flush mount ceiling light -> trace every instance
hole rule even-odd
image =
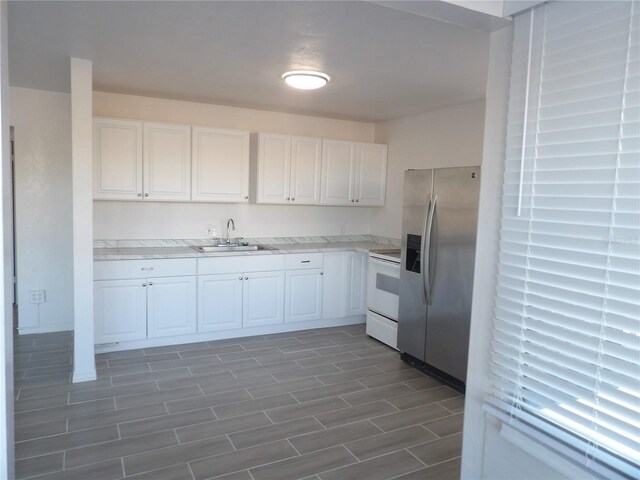
[[[326,74],[321,72],[311,71],[297,70],[295,71],[290,71],[283,74],[282,77],[286,83],[290,86],[298,89],[309,90],[320,88],[326,85],[331,78]]]

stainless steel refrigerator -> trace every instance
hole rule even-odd
[[[423,170],[409,170],[405,172],[399,313],[397,346],[404,360],[415,364],[459,389],[464,390],[466,378],[476,234],[480,175],[480,167],[461,167]]]

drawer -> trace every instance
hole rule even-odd
[[[370,336],[386,344],[395,349],[397,349],[397,323],[383,316],[379,315],[374,312],[368,311],[366,321],[366,333]]]
[[[300,269],[323,268],[323,253],[307,253],[305,254],[288,254],[286,257],[286,270]]]
[[[111,280],[183,276],[196,275],[197,271],[196,258],[186,258],[184,259],[164,259],[100,261],[94,262],[94,280]]]
[[[244,256],[238,256],[198,258],[198,275],[229,273],[260,272],[263,271],[277,271],[285,269],[285,255],[248,255]]]

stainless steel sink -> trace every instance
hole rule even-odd
[[[240,244],[236,245],[226,245],[218,245],[200,246],[192,247],[196,250],[205,253],[225,252],[242,251],[273,250],[273,248],[267,247],[260,245]]]

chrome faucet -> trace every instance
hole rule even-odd
[[[229,229],[231,224],[231,228],[234,232],[235,230],[235,224],[233,219],[231,218],[230,218],[227,223],[227,235],[226,242],[229,246],[231,244],[230,231]]]

